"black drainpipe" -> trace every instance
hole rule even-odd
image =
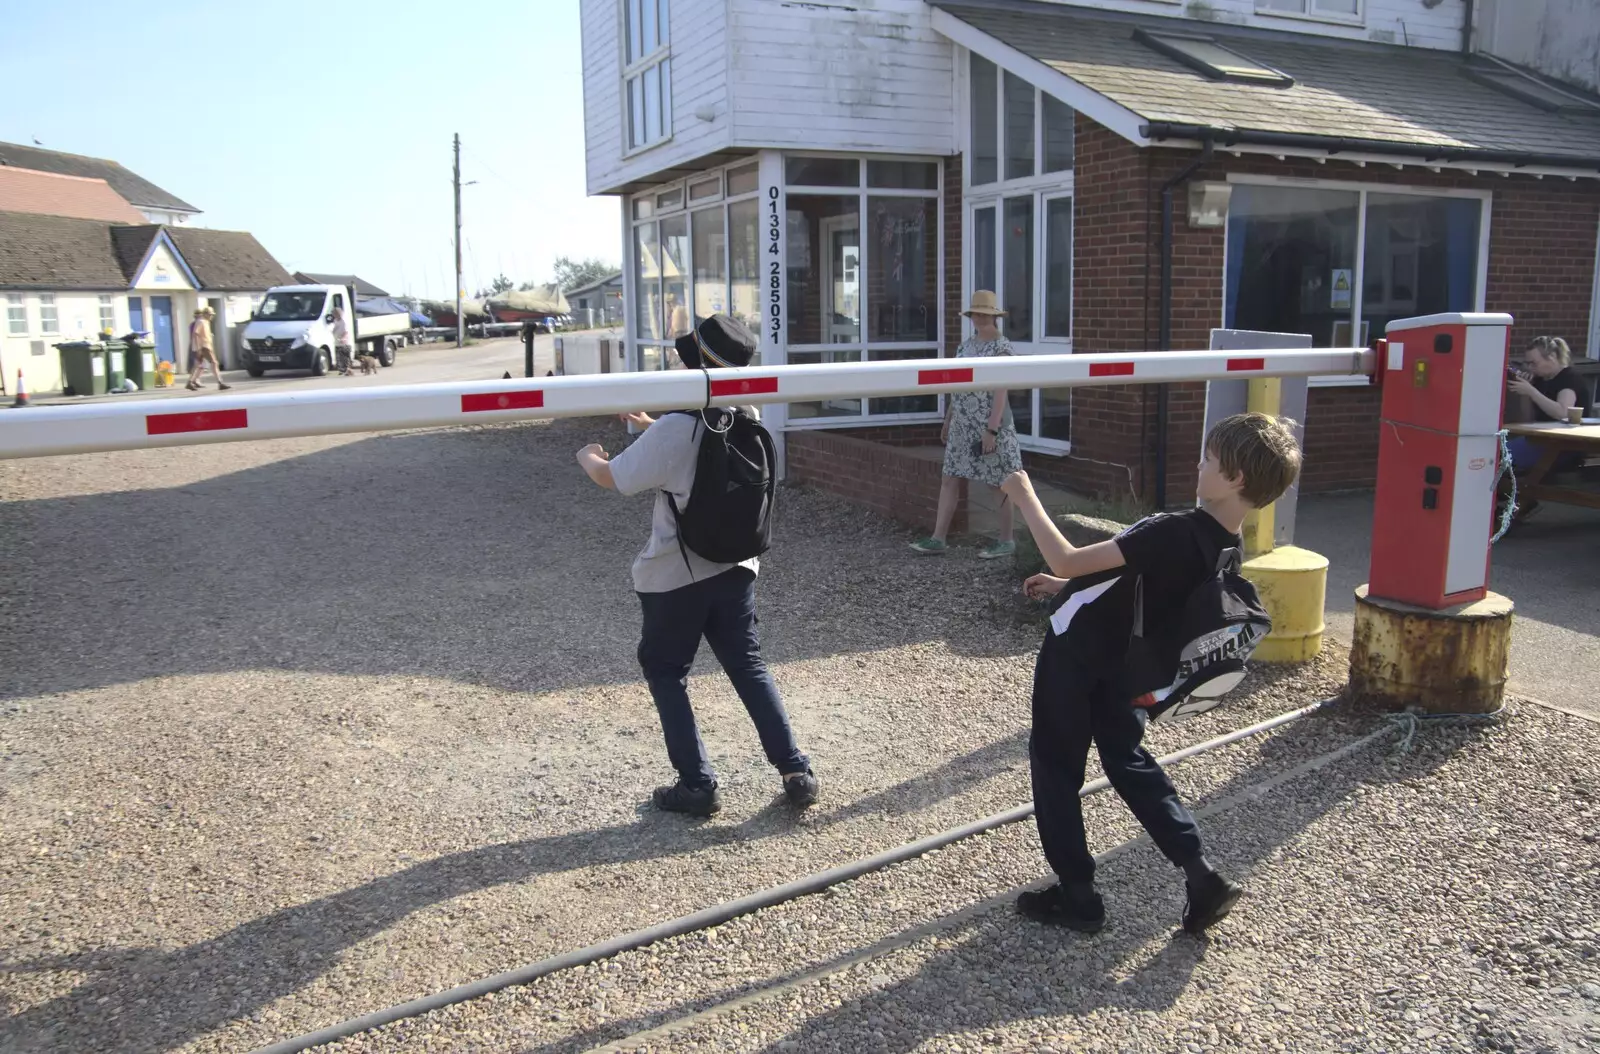
[[[1209,137],[1203,140],[1201,154],[1181,171],[1162,185],[1161,275],[1158,347],[1161,351],[1171,350],[1172,324],[1173,190],[1187,180],[1203,165],[1213,158],[1213,143]],[[1164,383],[1157,386],[1157,415],[1155,503],[1158,512],[1166,508],[1166,464],[1167,460],[1169,399],[1168,386]]]
[[[1462,37],[1461,53],[1465,56],[1470,56],[1473,52],[1473,42],[1475,14],[1475,0],[1465,0],[1464,22]]]

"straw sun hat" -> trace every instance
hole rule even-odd
[[[999,308],[996,295],[993,291],[980,289],[973,292],[970,305],[962,314],[966,316],[985,315],[1002,317],[1006,316],[1007,312]]]

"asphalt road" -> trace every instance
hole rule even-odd
[[[1491,555],[1491,589],[1510,597],[1516,605],[1511,664],[1511,687],[1535,698],[1600,718],[1600,592],[1600,511],[1545,502],[1536,515],[1497,544]],[[1348,642],[1353,630],[1353,590],[1368,579],[1373,496],[1367,493],[1304,498],[1298,516],[1296,543],[1330,558],[1326,611],[1329,632]]]

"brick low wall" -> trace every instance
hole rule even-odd
[[[887,429],[862,429],[875,434],[872,440],[836,431],[793,431],[786,435],[788,479],[822,488],[925,534],[933,528],[942,476],[942,461],[928,455],[920,434],[895,436]],[[951,531],[966,531],[964,482]],[[932,426],[932,440],[937,443],[937,426]],[[890,445],[895,439],[906,445]]]

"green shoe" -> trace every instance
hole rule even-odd
[[[1004,542],[997,542],[981,550],[978,554],[979,558],[987,560],[1004,558],[1014,555],[1016,551],[1016,544],[1013,540]]]
[[[930,536],[911,543],[910,548],[917,553],[924,555],[939,555],[945,553],[948,547],[946,543]]]

